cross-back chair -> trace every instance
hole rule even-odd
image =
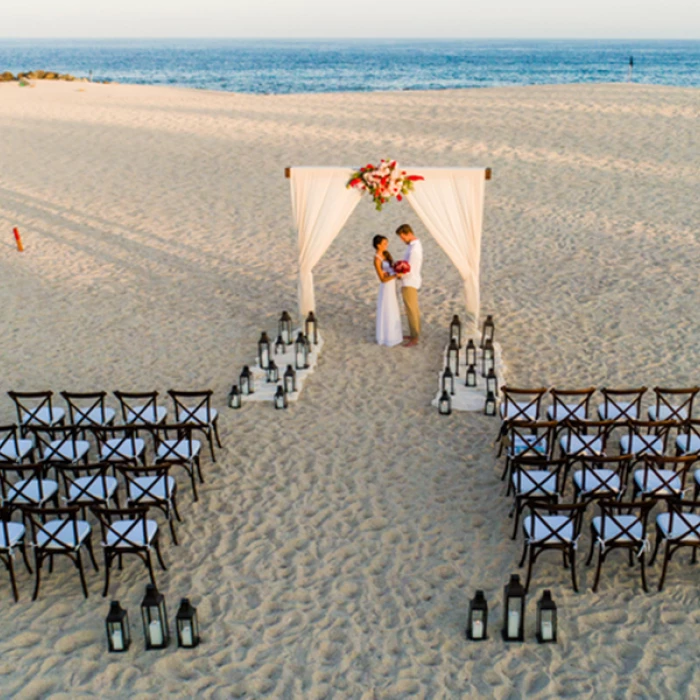
[[[177,506],[177,484],[175,478],[169,473],[173,465],[169,463],[162,463],[156,466],[142,467],[135,467],[121,465],[117,468],[125,481],[127,496],[127,507],[144,505],[156,507],[164,513],[169,524],[173,544],[178,545],[174,522],[174,518],[181,521]]]
[[[695,386],[687,388],[670,388],[654,387],[655,396],[655,403],[648,408],[648,415],[650,420],[672,420],[677,426],[692,418],[693,403],[696,395],[700,391],[700,387]]]
[[[589,405],[592,397],[597,389],[594,387],[575,390],[562,390],[555,388],[550,389],[550,393],[552,398],[552,404],[547,408],[546,415],[549,420],[554,420],[561,424],[569,420],[587,420],[589,417]]]
[[[523,519],[524,542],[523,551],[519,566],[523,565],[528,558],[528,568],[525,586],[526,593],[529,588],[534,561],[545,551],[554,550],[562,552],[564,568],[570,568],[573,588],[578,593],[576,576],[575,557],[584,512],[586,507],[586,503],[570,504],[554,504],[545,500],[541,501],[531,500],[529,504],[530,514]]]
[[[613,420],[593,420],[587,421],[567,420],[563,433],[559,438],[560,456],[567,461],[566,474],[570,471],[571,467],[585,457],[606,456],[607,442],[611,432],[615,425]]]
[[[547,390],[545,387],[531,389],[502,386],[501,391],[501,401],[499,407],[501,422],[498,436],[499,446],[498,457],[502,454],[504,439],[507,435],[509,423],[513,420],[528,421],[535,421],[539,420],[542,399]],[[502,480],[506,478],[504,473]]]
[[[665,580],[668,564],[677,550],[686,547],[693,548],[692,563],[696,563],[698,550],[700,546],[700,500],[683,500],[676,497],[668,501],[668,512],[657,515],[656,522],[656,543],[650,564],[654,562],[661,544],[665,542],[664,557],[661,575],[657,590],[662,591]]]
[[[630,458],[624,455],[616,456],[586,456],[579,458],[581,468],[573,472],[572,479],[574,494],[574,502],[588,502],[601,499],[618,500],[625,494],[629,468]]]
[[[159,394],[157,391],[145,392],[130,392],[114,391],[115,396],[119,402],[123,421],[125,425],[144,426],[159,425],[165,422],[167,414],[167,408],[164,406],[159,406],[157,400]]]
[[[84,428],[93,426],[98,427],[111,426],[114,422],[116,414],[115,410],[106,405],[107,392],[103,391],[84,393],[62,391],[61,395],[67,404],[70,424]]]
[[[81,432],[78,427],[70,425],[63,425],[50,427],[46,426],[31,426],[29,430],[34,439],[36,447],[41,456],[45,471],[53,467],[59,467],[66,464],[86,464],[89,460],[90,442],[81,438]]]
[[[200,462],[201,442],[193,438],[193,426],[186,424],[175,424],[169,425],[166,424],[152,428],[155,441],[156,453],[155,464],[164,464],[178,465],[184,468],[190,478],[194,501],[198,500],[196,481],[199,479],[200,483],[204,483]],[[175,437],[171,437],[174,433]]]
[[[44,478],[44,465],[31,463],[19,464],[0,463],[0,489],[2,496],[2,505],[12,510],[26,506],[44,507],[48,503],[52,503],[56,508],[59,504],[58,495],[59,486],[56,480]]]
[[[151,558],[151,549],[155,550],[158,561],[162,569],[167,570],[159,548],[159,531],[157,522],[147,518],[149,507],[144,505],[117,509],[93,508],[93,512],[99,520],[102,534],[102,544],[105,560],[105,584],[103,592],[103,597],[108,594],[111,567],[114,559],[118,557],[120,568],[122,556],[128,554],[136,554],[148,569],[151,582],[155,587],[156,583]]]
[[[700,419],[688,419],[681,427],[675,442],[676,450],[676,454],[680,456],[700,453]]]
[[[540,421],[510,420],[507,425],[507,443],[505,463],[501,481],[511,474],[511,465],[513,460],[519,457],[535,457],[547,460],[552,457],[554,446],[554,432],[557,426],[556,421]],[[507,496],[510,491],[511,482],[509,477]]]
[[[647,524],[649,512],[654,506],[653,501],[645,501],[624,503],[611,500],[600,500],[598,503],[600,514],[591,520],[591,546],[586,565],[590,565],[597,546],[598,551],[598,560],[593,587],[593,592],[597,591],[602,565],[608,555],[615,549],[627,549],[629,558],[629,565],[633,566],[635,555],[640,564],[643,591],[648,592],[645,569],[645,553],[649,546],[647,535]]]
[[[118,507],[118,481],[114,476],[110,476],[108,472],[111,468],[111,464],[104,462],[81,465],[65,465],[57,468],[64,486],[66,504],[70,506],[77,505],[82,509],[83,518],[86,518],[86,509],[95,506],[111,507],[112,503]]]
[[[138,428],[134,426],[114,426],[107,428],[94,427],[90,428],[96,439],[100,461],[112,464],[121,464],[146,465],[146,445],[143,438],[138,437]]]
[[[662,456],[665,454],[670,430],[674,425],[673,421],[648,421],[631,419],[627,422],[628,432],[620,438],[620,454],[630,457],[632,470],[646,455]]]
[[[600,420],[611,420],[615,421],[617,426],[626,426],[628,419],[640,419],[641,415],[641,404],[643,397],[647,391],[647,387],[633,388],[610,389],[603,387],[600,391],[603,396],[603,403],[598,406],[598,416]]]
[[[686,482],[689,469],[699,459],[698,455],[690,455],[681,457],[675,456],[664,456],[646,455],[641,468],[636,470],[633,477],[634,491],[634,499],[644,499],[667,500],[674,497],[681,498],[686,488]]]
[[[34,444],[32,440],[21,438],[17,424],[0,426],[0,462],[22,463],[27,458],[33,462],[35,458],[34,455]]]
[[[216,461],[214,449],[214,438],[219,448],[222,448],[218,428],[218,413],[216,409],[211,407],[212,390],[196,391],[177,391],[172,389],[167,392],[172,398],[175,416],[175,423],[182,424],[190,424],[194,428],[203,432],[209,444],[212,460]]]
[[[79,506],[66,506],[61,508],[35,508],[27,507],[23,509],[31,524],[35,563],[36,582],[33,596],[33,600],[37,599],[40,586],[43,562],[49,558],[49,573],[53,568],[53,558],[60,555],[67,556],[78,570],[84,595],[87,599],[88,594],[81,554],[82,546],[86,546],[93,565],[97,572],[98,567],[94,557],[91,540],[91,528],[89,522],[78,518]]]
[[[3,562],[9,573],[12,590],[15,602],[19,600],[14,568],[14,553],[16,549],[20,550],[25,564],[30,574],[33,573],[27,557],[25,542],[25,525],[22,523],[12,522],[12,512],[10,508],[0,507],[0,561]]]
[[[50,427],[65,424],[65,410],[59,407],[53,407],[52,403],[53,391],[21,392],[9,391],[8,394],[14,403],[16,408],[21,437],[25,437],[27,428],[31,426],[41,426]]]

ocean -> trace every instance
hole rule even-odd
[[[360,91],[426,90],[540,84],[623,82],[628,79],[630,56],[634,61],[632,80],[638,83],[700,88],[700,41],[530,40],[300,40],[186,39],[148,40],[20,40],[0,39],[0,71],[17,72],[42,69],[124,83],[160,85],[249,93],[272,94]]]

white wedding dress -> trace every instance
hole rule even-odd
[[[384,283],[380,283],[377,305],[376,328],[376,340],[379,345],[394,346],[402,342],[402,325],[396,287],[396,278]],[[390,262],[382,260],[381,265],[382,271],[388,274],[394,274]]]

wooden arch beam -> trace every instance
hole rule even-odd
[[[491,180],[492,178],[492,168],[489,167],[485,169],[485,180]],[[289,179],[290,177],[291,168],[287,166],[284,170],[284,172],[285,178]]]

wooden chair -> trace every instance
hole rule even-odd
[[[34,439],[36,447],[41,455],[45,471],[53,467],[59,467],[67,464],[74,465],[81,463],[87,464],[89,457],[90,445],[89,441],[80,439],[81,433],[79,428],[69,425],[48,427],[44,426],[31,426],[29,430]]]
[[[595,387],[577,390],[561,390],[554,388],[550,389],[550,393],[552,397],[552,403],[547,409],[546,413],[548,420],[553,420],[562,425],[567,421],[572,420],[588,420],[589,416],[589,404],[592,397],[596,390]]]
[[[668,512],[657,515],[656,522],[656,544],[650,563],[654,562],[661,544],[665,542],[664,558],[661,575],[658,586],[659,591],[663,590],[668,564],[676,551],[684,547],[689,547],[693,548],[692,564],[697,561],[697,552],[700,547],[700,500],[691,501],[678,498],[673,498],[668,501]]]
[[[8,394],[14,403],[16,408],[21,437],[25,438],[27,427],[32,426],[38,426],[51,427],[57,425],[63,425],[65,421],[65,411],[61,408],[53,408],[52,403],[53,391],[31,392],[19,392],[9,391]]]
[[[107,392],[103,391],[84,393],[79,393],[62,391],[61,395],[67,404],[70,424],[80,427],[104,427],[113,425],[116,414],[115,410],[106,406]]]
[[[96,506],[109,507],[113,504],[119,507],[118,494],[118,480],[113,476],[107,475],[111,465],[105,462],[101,462],[77,466],[71,465],[60,466],[57,470],[62,480],[66,497],[66,504],[70,506],[75,505],[82,509],[83,518],[86,518],[86,509]]]
[[[674,425],[673,421],[647,421],[630,419],[627,423],[628,427],[628,433],[620,438],[620,453],[630,458],[632,470],[646,455],[662,456],[665,454],[670,430]]]
[[[17,425],[13,424],[12,425],[0,426],[0,462],[22,463],[27,457],[32,463],[34,460],[34,444],[32,440],[26,439],[22,439]]]
[[[53,568],[53,557],[59,555],[67,556],[78,569],[84,594],[87,599],[88,593],[81,556],[82,545],[86,545],[92,564],[97,572],[98,567],[94,557],[91,540],[91,527],[87,521],[78,519],[79,506],[68,506],[61,508],[23,508],[24,512],[31,522],[35,557],[36,584],[32,600],[38,598],[43,562],[49,557],[49,573]]]
[[[574,493],[574,502],[588,502],[601,499],[612,500],[620,500],[625,492],[630,460],[628,456],[585,456],[580,459],[581,469],[574,472],[572,478]]]
[[[135,506],[137,507],[115,509],[93,508],[93,512],[99,520],[102,532],[102,545],[105,558],[105,584],[103,592],[103,598],[108,592],[111,566],[115,558],[119,559],[120,569],[122,556],[126,554],[135,554],[143,561],[149,572],[151,583],[156,585],[151,558],[151,549],[155,550],[161,569],[166,570],[159,547],[159,532],[157,522],[147,518],[148,506]]]
[[[2,506],[12,510],[20,507],[31,506],[42,508],[51,502],[57,508],[59,504],[58,497],[59,486],[57,481],[44,478],[44,466],[40,464],[16,464],[0,463],[0,490],[2,494]]]
[[[684,491],[688,472],[693,463],[699,459],[698,455],[690,455],[682,457],[673,456],[669,457],[646,455],[644,460],[642,468],[635,471],[633,476],[634,492],[634,500],[640,498],[644,499],[667,500],[674,498],[682,498]]]
[[[653,501],[623,503],[616,501],[602,500],[598,502],[600,514],[591,520],[591,546],[586,565],[590,565],[596,545],[598,549],[598,562],[592,591],[597,591],[602,565],[608,555],[615,549],[627,549],[629,556],[629,565],[632,567],[635,555],[640,562],[643,591],[648,592],[645,571],[645,553],[649,546],[647,535],[647,524],[649,512],[654,506]]]
[[[523,551],[519,566],[523,567],[526,557],[528,561],[528,567],[525,590],[528,591],[534,562],[542,552],[550,550],[562,551],[564,568],[570,568],[574,592],[578,592],[576,577],[575,556],[584,511],[586,507],[586,503],[570,504],[554,504],[548,501],[539,501],[533,500],[529,502],[530,514],[523,519],[523,529],[525,536]]]
[[[693,402],[698,392],[700,392],[700,387],[696,387],[674,389],[668,388],[655,387],[654,391],[656,399],[654,405],[648,408],[648,413],[649,419],[653,421],[660,420],[669,420],[674,422],[678,426],[692,417]]]
[[[503,473],[501,479],[508,477],[508,488],[506,496],[510,493],[511,483],[512,464],[513,460],[519,457],[525,457],[540,458],[548,461],[552,456],[554,445],[554,432],[557,426],[556,421],[533,421],[513,420],[508,422],[506,457]]]
[[[157,466],[141,467],[135,467],[119,465],[118,469],[125,481],[127,494],[127,506],[131,507],[144,505],[156,507],[164,513],[169,524],[173,544],[178,545],[174,524],[174,517],[181,522],[181,518],[177,508],[177,484],[175,478],[168,474],[173,465],[169,463],[162,463]]]
[[[509,423],[513,420],[528,421],[539,421],[541,402],[547,388],[525,389],[503,386],[501,390],[501,402],[499,408],[501,423],[498,436],[499,446],[498,457],[502,454],[504,438],[507,436]],[[505,471],[502,480],[506,477]]]
[[[642,399],[647,390],[646,386],[641,388],[617,389],[600,388],[601,393],[605,401],[597,407],[599,420],[614,420],[617,426],[626,426],[628,420],[633,419],[638,420],[641,416],[641,405]]]
[[[157,405],[158,391],[135,393],[131,393],[116,391],[113,393],[119,402],[122,414],[122,418],[125,425],[142,426],[160,425],[165,422],[167,415],[167,407]]]
[[[198,476],[200,483],[204,483],[200,461],[201,445],[200,441],[193,439],[193,426],[186,424],[174,424],[170,425],[153,426],[153,434],[155,439],[156,451],[155,465],[164,464],[178,465],[184,468],[190,478],[194,501],[198,500],[196,481]],[[175,438],[169,437],[175,433]]]
[[[700,419],[688,419],[681,427],[675,442],[677,456],[682,456],[700,453]]]
[[[175,423],[192,425],[193,428],[203,432],[208,441],[212,460],[216,461],[214,449],[214,438],[219,448],[222,448],[218,430],[218,411],[211,407],[212,390],[198,391],[176,391],[171,389],[167,392],[171,397],[174,405]]]
[[[563,472],[566,465],[565,460],[557,460],[543,459],[539,457],[519,457],[513,460],[513,471],[511,479],[514,501],[509,516],[515,515],[512,539],[516,538],[519,521],[522,510],[533,500],[557,503],[563,491]]]
[[[140,463],[145,466],[146,462],[145,454],[146,446],[144,439],[138,437],[138,428],[134,426],[114,426],[107,428],[99,428],[94,426],[91,428],[97,443],[100,462],[107,462],[111,464],[132,464],[136,466]]]
[[[26,566],[30,574],[33,573],[27,557],[25,543],[24,539],[25,535],[25,525],[11,520],[12,513],[10,509],[6,508],[0,508],[0,559],[8,570],[15,603],[19,598],[15,576],[14,567],[14,555],[15,549],[20,549]]]
[[[560,457],[566,460],[567,464],[565,475],[565,479],[574,464],[587,457],[597,457],[606,455],[607,443],[610,433],[616,422],[611,420],[595,421],[586,421],[570,420],[566,422],[564,434],[559,437]]]

